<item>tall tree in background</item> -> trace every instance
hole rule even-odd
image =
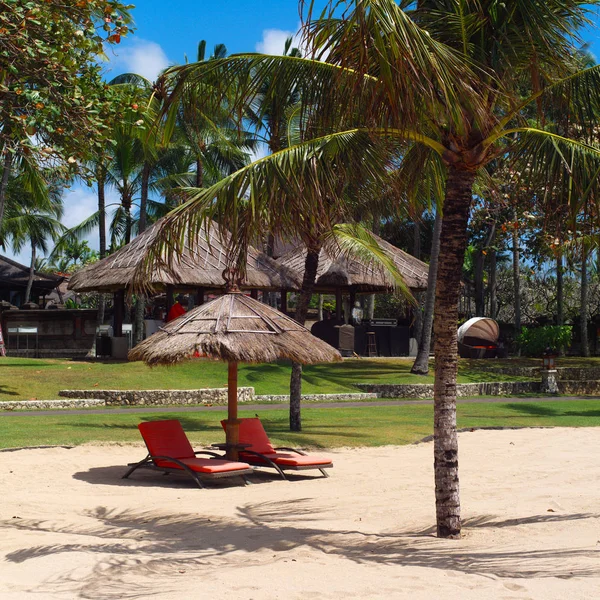
[[[102,148],[107,142],[107,128],[105,120],[114,110],[111,94],[103,81],[97,59],[104,54],[104,45],[117,43],[128,33],[129,7],[113,0],[88,0],[67,5],[61,0],[47,0],[43,2],[25,2],[18,0],[0,1],[0,57],[0,84],[2,88],[2,101],[0,105],[0,153],[3,172],[0,181],[0,227],[3,219],[8,182],[12,168],[20,172],[20,164],[23,160],[52,162],[72,176],[96,148]]]
[[[27,247],[31,250],[29,273],[24,300],[25,304],[30,301],[38,250],[46,254],[53,242],[57,240],[64,229],[60,221],[63,211],[62,201],[59,190],[56,186],[51,185],[49,190],[40,197],[33,193],[24,191],[17,175],[7,187],[7,203],[5,216],[2,227],[3,246],[9,239],[13,252],[18,253]]]

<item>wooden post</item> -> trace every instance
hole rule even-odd
[[[250,294],[251,298],[256,299],[258,299],[258,290],[256,289],[252,289],[250,292]]]
[[[342,295],[342,291],[340,287],[336,288],[336,319],[338,322],[342,320],[342,308],[343,304]]]
[[[283,289],[281,291],[281,312],[287,314],[288,309],[287,300],[287,291]]]
[[[114,337],[122,337],[123,334],[122,325],[123,327],[124,313],[125,308],[124,303],[124,290],[120,290],[115,292],[113,296],[113,333]]]
[[[196,306],[200,306],[204,304],[205,300],[205,288],[201,287],[197,289],[196,300]]]
[[[226,452],[226,457],[230,460],[237,461],[239,458],[239,449],[236,447],[239,442],[239,428],[240,422],[238,418],[238,397],[237,393],[238,375],[238,366],[236,362],[228,362],[228,417],[226,431],[226,441],[229,446]]]
[[[174,286],[172,285],[167,285],[166,288],[166,316],[168,317],[170,311],[174,303]]]

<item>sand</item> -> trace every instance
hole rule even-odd
[[[120,480],[126,463],[143,455],[142,446],[89,446],[0,452],[0,599],[40,598],[44,600],[76,598],[281,599],[401,598],[422,599],[561,599],[600,598],[600,428],[481,431],[460,434],[460,458],[464,535],[460,541],[438,540],[433,534],[432,444],[332,451],[335,466],[329,479],[303,477],[287,483],[270,476],[254,476],[255,484],[247,487],[222,483],[201,491],[186,479],[139,472],[130,480]]]

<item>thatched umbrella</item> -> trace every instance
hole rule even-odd
[[[368,263],[358,258],[334,252],[335,248],[324,245],[319,256],[319,262],[315,284],[315,292],[333,292],[341,289],[365,293],[388,292],[394,289],[395,285],[393,278],[384,269],[373,263]],[[427,289],[428,271],[428,265],[422,261],[392,245],[375,234],[371,234],[383,251],[393,262],[408,287],[415,292]],[[278,263],[300,274],[304,272],[304,265],[306,258],[306,248],[298,247],[277,259]]]
[[[186,314],[164,326],[161,330],[136,346],[129,354],[129,360],[142,360],[150,365],[170,365],[199,355],[228,361],[228,416],[226,434],[228,459],[236,460],[238,455],[239,431],[237,388],[238,362],[261,363],[285,359],[305,364],[339,361],[341,357],[338,351],[314,336],[305,328],[284,314],[237,291],[233,291],[193,309]]]
[[[203,227],[191,240],[186,232],[182,250],[170,258],[164,253],[156,258],[152,256],[154,245],[168,223],[166,218],[162,218],[129,243],[111,255],[76,272],[70,279],[69,289],[78,292],[113,292],[125,289],[148,288],[159,290],[169,286],[185,288],[225,289],[223,270],[231,265],[229,260],[231,235],[216,226]],[[244,289],[261,289],[266,290],[295,289],[300,285],[301,277],[249,245],[246,252],[245,276],[242,285]],[[146,263],[152,257],[151,270]]]

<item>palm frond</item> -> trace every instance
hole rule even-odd
[[[416,305],[416,301],[393,260],[381,247],[371,232],[359,223],[346,223],[335,225],[325,237],[325,243],[330,254],[343,256],[347,258],[354,258],[367,265],[379,270],[393,281],[395,289],[411,303]]]

